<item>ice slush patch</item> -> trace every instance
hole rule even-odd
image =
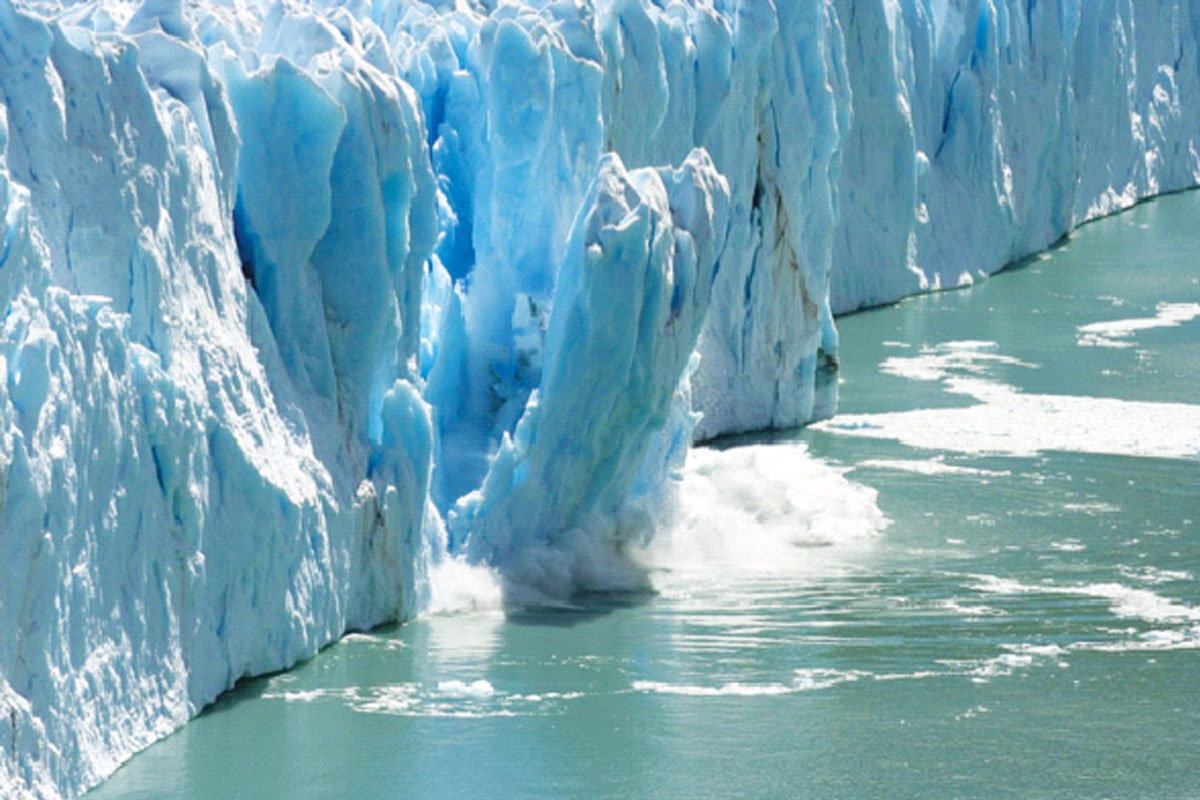
[[[1094,346],[1116,348],[1125,348],[1134,346],[1130,340],[1137,332],[1149,329],[1167,327],[1175,327],[1200,317],[1200,303],[1159,303],[1156,308],[1157,314],[1153,317],[1125,319],[1092,323],[1077,327],[1077,345],[1082,346]]]

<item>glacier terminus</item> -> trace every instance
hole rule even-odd
[[[838,314],[975,281],[1053,243],[1083,222],[1200,182],[1200,1],[1161,0],[0,0],[0,797],[71,798],[102,781],[134,753],[178,728],[242,677],[290,668],[348,632],[410,617],[429,605],[432,575],[449,563],[495,570],[509,596],[534,603],[583,591],[644,588],[646,577],[624,554],[652,537],[691,443],[733,433],[794,426],[831,416],[837,403]]]

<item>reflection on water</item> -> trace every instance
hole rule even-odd
[[[963,291],[924,297],[843,320],[842,415],[810,430],[695,454],[688,468],[676,528],[642,557],[653,571],[656,594],[583,597],[576,607],[532,610],[507,620],[484,601],[468,614],[449,610],[394,629],[353,635],[298,670],[243,684],[234,697],[138,757],[93,795],[97,798],[499,797],[1038,797],[1186,797],[1200,789],[1194,732],[1200,729],[1200,420],[1195,403],[1200,394],[1200,240],[1193,231],[1200,195],[1173,196],[1087,228],[1051,256]]]

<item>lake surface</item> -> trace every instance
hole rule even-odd
[[[841,320],[843,384],[839,418],[788,436],[733,442],[694,457],[684,483],[680,523],[660,548],[644,557],[655,567],[655,597],[594,599],[577,609],[504,616],[489,612],[433,616],[390,630],[351,636],[293,672],[245,683],[180,732],[134,758],[88,800],[147,798],[870,798],[1200,798],[1200,193],[1163,198],[1079,230],[1065,246],[965,290],[924,296]]]

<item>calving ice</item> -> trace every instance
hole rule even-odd
[[[832,314],[970,280],[1051,243],[1079,222],[1195,182],[1200,168],[1200,11],[1185,0],[1152,9],[1136,4],[844,0],[424,2],[330,3],[0,2],[0,203],[0,717],[0,795],[22,797],[73,796],[107,776],[129,755],[179,726],[241,676],[286,668],[346,632],[410,615],[430,601],[429,574],[459,560],[500,569],[510,590],[538,598],[641,581],[622,553],[653,535],[655,512],[691,442],[729,432],[790,426],[833,413],[838,345]]]

